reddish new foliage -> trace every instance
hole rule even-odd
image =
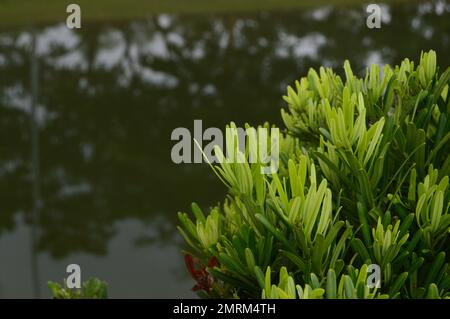
[[[198,283],[191,289],[194,291],[203,290],[208,292],[212,286],[214,280],[209,274],[206,270],[206,266],[202,264],[198,259],[189,254],[184,256],[186,267],[193,278]],[[217,259],[213,256],[208,262],[207,267],[211,268],[216,266],[218,263]]]

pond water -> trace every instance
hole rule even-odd
[[[450,4],[445,1],[423,1],[383,5],[382,28],[370,30],[365,25],[366,14],[364,6],[326,6],[292,10],[248,11],[244,13],[160,14],[134,20],[86,23],[80,30],[72,31],[61,23],[23,27],[0,27],[0,298],[25,297],[48,297],[47,280],[62,281],[67,264],[76,263],[81,266],[83,279],[96,276],[108,282],[110,297],[119,298],[195,297],[190,289],[194,284],[186,272],[182,257],[183,243],[176,229],[178,211],[188,211],[192,200],[207,208],[223,200],[225,190],[206,164],[173,164],[169,153],[174,143],[170,138],[172,130],[178,127],[193,128],[194,119],[203,119],[203,127],[224,127],[228,122],[259,124],[267,121],[281,126],[280,108],[284,106],[282,98],[287,86],[306,72],[309,67],[332,66],[340,73],[343,60],[349,59],[356,73],[361,74],[369,63],[398,63],[404,56],[418,60],[421,50],[436,49],[441,68],[448,67],[450,60]]]

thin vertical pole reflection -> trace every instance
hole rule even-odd
[[[31,275],[34,298],[40,298],[39,279],[39,272],[38,257],[36,249],[37,237],[37,223],[40,207],[39,165],[39,135],[36,112],[38,96],[38,71],[39,73],[36,49],[36,33],[34,29],[32,31],[31,56],[31,70],[30,77],[31,81],[30,85],[31,89],[31,161],[32,187],[32,210],[30,227],[31,249]]]

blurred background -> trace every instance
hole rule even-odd
[[[204,209],[223,200],[225,189],[206,164],[173,164],[170,157],[172,129],[182,126],[193,130],[193,119],[202,119],[204,128],[212,126],[222,128],[232,120],[241,126],[246,122],[255,125],[268,121],[281,126],[280,108],[284,106],[282,98],[287,86],[307,72],[309,67],[330,66],[342,75],[343,60],[349,59],[355,72],[361,75],[370,63],[394,65],[406,57],[418,60],[421,50],[436,49],[440,68],[448,67],[450,60],[450,1],[397,1],[380,3],[382,10],[382,29],[367,29],[366,24],[366,5],[360,1],[228,0],[134,0],[120,1],[0,0],[0,298],[48,298],[47,280],[62,281],[67,264],[76,263],[81,266],[83,280],[95,275],[109,283],[110,298],[174,298],[195,296],[190,290],[194,283],[188,276],[182,257],[183,242],[176,230],[178,211],[189,211],[190,202],[197,201]],[[81,29],[66,28],[66,6],[73,1],[81,6]]]

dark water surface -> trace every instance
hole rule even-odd
[[[170,158],[172,129],[180,126],[192,129],[194,119],[202,119],[204,128],[213,126],[222,128],[229,122],[258,124],[268,121],[282,126],[279,110],[284,104],[281,98],[287,85],[305,73],[309,67],[332,66],[340,71],[344,60],[349,59],[356,73],[361,74],[369,63],[398,63],[404,56],[418,60],[421,50],[436,49],[440,67],[448,67],[450,60],[450,4],[444,1],[384,5],[382,30],[370,30],[365,25],[365,7],[324,7],[301,10],[244,13],[188,15],[159,15],[140,20],[85,24],[80,31],[68,30],[64,24],[58,24],[0,29],[0,298],[19,297],[49,297],[46,280],[61,280],[69,263],[81,265],[83,278],[97,276],[108,282],[110,297],[193,297],[189,289],[194,284],[186,273],[181,253],[183,244],[176,230],[176,212],[188,209],[191,202],[196,201],[206,208],[223,199],[225,189],[205,164],[175,165]]]

